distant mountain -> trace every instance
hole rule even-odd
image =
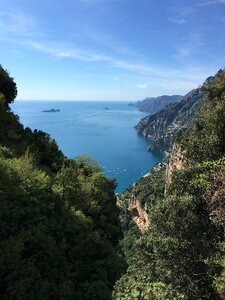
[[[201,87],[194,89],[187,94],[183,98],[180,102],[172,103],[168,105],[164,108],[156,113],[141,119],[139,123],[135,127],[140,134],[151,140],[150,150],[168,150],[171,146],[173,142],[175,135],[179,132],[183,131],[188,128],[192,121],[196,115],[204,99],[204,93]],[[214,77],[209,77],[204,84],[206,84],[212,81]]]
[[[164,96],[154,97],[148,97],[144,99],[133,104],[135,106],[141,111],[146,112],[150,112],[148,113],[153,114],[157,112],[166,106],[171,103],[178,102],[182,100],[183,96],[177,95],[167,96],[169,95],[162,95]]]

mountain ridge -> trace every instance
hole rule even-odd
[[[149,150],[156,151],[168,151],[172,144],[176,135],[187,129],[197,114],[204,100],[205,93],[204,92],[203,87],[213,80],[213,75],[207,78],[202,86],[192,90],[183,97],[181,101],[169,104],[164,108],[160,110],[154,114],[149,115],[141,119],[135,127],[139,133],[151,141],[149,148]]]
[[[155,113],[166,106],[167,105],[171,103],[178,102],[184,97],[180,95],[161,95],[163,96],[153,97],[146,97],[145,99],[137,101],[136,103],[132,103],[132,106],[136,106],[139,110],[143,112],[147,112],[151,114],[153,114]]]

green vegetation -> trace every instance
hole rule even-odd
[[[188,125],[177,140],[185,158],[185,168],[173,171],[172,180],[168,181],[167,161],[154,167],[148,176],[144,176],[116,200],[114,193],[116,183],[105,176],[97,163],[87,156],[81,156],[74,159],[67,159],[58,148],[57,144],[47,133],[23,127],[16,116],[10,111],[8,104],[12,102],[16,93],[16,87],[7,72],[2,68],[0,74],[0,233],[0,294],[2,300],[46,299],[107,300],[111,299],[120,300],[217,299],[225,299],[225,244],[224,240],[225,220],[225,70],[219,72],[213,80],[207,80],[202,90],[194,91],[175,119],[184,125],[188,119]],[[130,200],[138,200],[141,210],[149,213],[150,226],[147,230],[139,229],[128,209]],[[204,92],[206,96],[202,106],[202,97]],[[198,116],[194,111],[196,106],[199,110]],[[9,87],[8,82],[12,83],[8,94]],[[169,120],[173,122],[174,116]]]
[[[186,168],[173,172],[172,181],[168,187],[167,179],[163,173],[163,168],[152,171],[149,176],[140,180],[123,194],[122,198],[129,199],[130,195],[136,191],[135,197],[141,202],[142,207],[149,211],[150,224],[149,229],[142,234],[135,234],[135,227],[131,217],[123,218],[128,224],[123,227],[125,239],[121,242],[128,265],[127,272],[117,282],[114,288],[113,299],[120,300],[131,299],[135,300],[154,299],[225,299],[225,268],[224,261],[225,257],[224,244],[225,222],[225,149],[224,145],[225,119],[225,70],[218,72],[213,82],[207,81],[203,89],[206,94],[205,101],[194,122],[190,125],[190,129],[178,137],[186,162]],[[167,186],[166,195],[164,192],[165,182]],[[126,209],[122,215],[126,216]]]
[[[0,64],[0,91],[4,96],[5,100],[5,104],[8,108],[9,106],[9,104],[13,102],[17,95],[17,88],[13,78],[11,77],[10,76],[7,70],[5,70]]]
[[[0,78],[0,104],[0,207],[0,295],[3,300],[14,299],[18,300],[33,299],[67,299],[86,300],[110,299],[114,283],[119,277],[124,267],[123,261],[118,255],[116,251],[120,234],[119,217],[119,210],[116,205],[116,199],[114,194],[115,182],[104,175],[97,163],[88,157],[79,157],[75,160],[67,159],[58,148],[57,144],[47,133],[23,127],[16,116],[7,108],[11,98],[4,94],[5,81]],[[2,69],[2,73],[7,77],[7,73]]]
[[[220,158],[225,152],[225,137],[224,139],[225,126],[225,71],[219,71],[215,79],[210,85],[206,85],[204,88],[207,94],[206,102],[204,104],[201,108],[198,118],[189,131],[184,140],[184,146],[186,141],[188,139],[188,144],[186,148],[187,156],[191,159],[195,161],[210,160],[214,160]]]
[[[147,206],[150,210],[157,202],[158,201],[164,197],[165,181],[166,169],[166,165],[161,163],[155,166],[148,175],[143,177],[130,187],[123,193],[122,197],[128,199],[132,197],[132,195],[139,200],[142,206],[147,205]]]

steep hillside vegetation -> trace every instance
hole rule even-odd
[[[179,144],[174,144],[169,156],[165,162],[166,172],[164,170],[164,164],[154,168],[152,172],[132,186],[125,193],[120,196],[119,202],[122,207],[121,217],[124,233],[124,239],[120,242],[128,264],[127,271],[116,284],[114,288],[113,299],[121,300],[130,299],[138,300],[143,299],[225,299],[225,203],[224,199],[225,191],[224,185],[225,175],[225,114],[225,70],[218,72],[213,81],[204,85],[205,100],[194,120],[190,124],[188,130],[180,137]],[[134,220],[134,214],[127,209],[134,198],[148,214],[149,227],[143,231]]]
[[[199,109],[203,102],[205,93],[203,87],[212,81],[213,77],[209,77],[205,82],[202,87],[193,90],[183,97],[181,101],[177,103],[173,103],[168,105],[163,109],[154,114],[148,116],[140,120],[136,127],[137,131],[151,141],[150,148],[152,150],[168,150],[171,146],[174,140],[175,136],[179,133],[184,131],[188,128],[198,112]]]
[[[111,299],[112,289],[116,279],[118,279],[123,269],[124,263],[115,250],[118,244],[118,239],[120,235],[119,214],[114,193],[115,182],[107,178],[96,163],[87,157],[81,157],[74,160],[67,159],[58,148],[57,144],[47,133],[23,127],[20,123],[18,117],[11,112],[8,104],[12,102],[12,98],[7,99],[4,94],[5,82],[10,82],[16,96],[16,85],[13,80],[3,68],[0,72],[0,205],[0,299],[5,300],[46,299],[106,300]],[[7,75],[9,80],[4,80]]]

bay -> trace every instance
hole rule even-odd
[[[118,185],[116,192],[121,192],[131,184],[146,173],[158,162],[162,161],[165,155],[161,152],[150,152],[146,150],[149,145],[149,141],[137,134],[134,127],[143,116],[147,115],[137,110],[134,106],[129,106],[128,102],[102,101],[28,101],[16,100],[11,106],[12,111],[18,115],[22,124],[26,127],[42,130],[51,134],[58,144],[60,148],[67,157],[73,158],[79,155],[88,155],[95,159],[101,166],[105,174],[111,178],[116,178]],[[61,110],[59,112],[51,113],[41,112],[52,108]]]

